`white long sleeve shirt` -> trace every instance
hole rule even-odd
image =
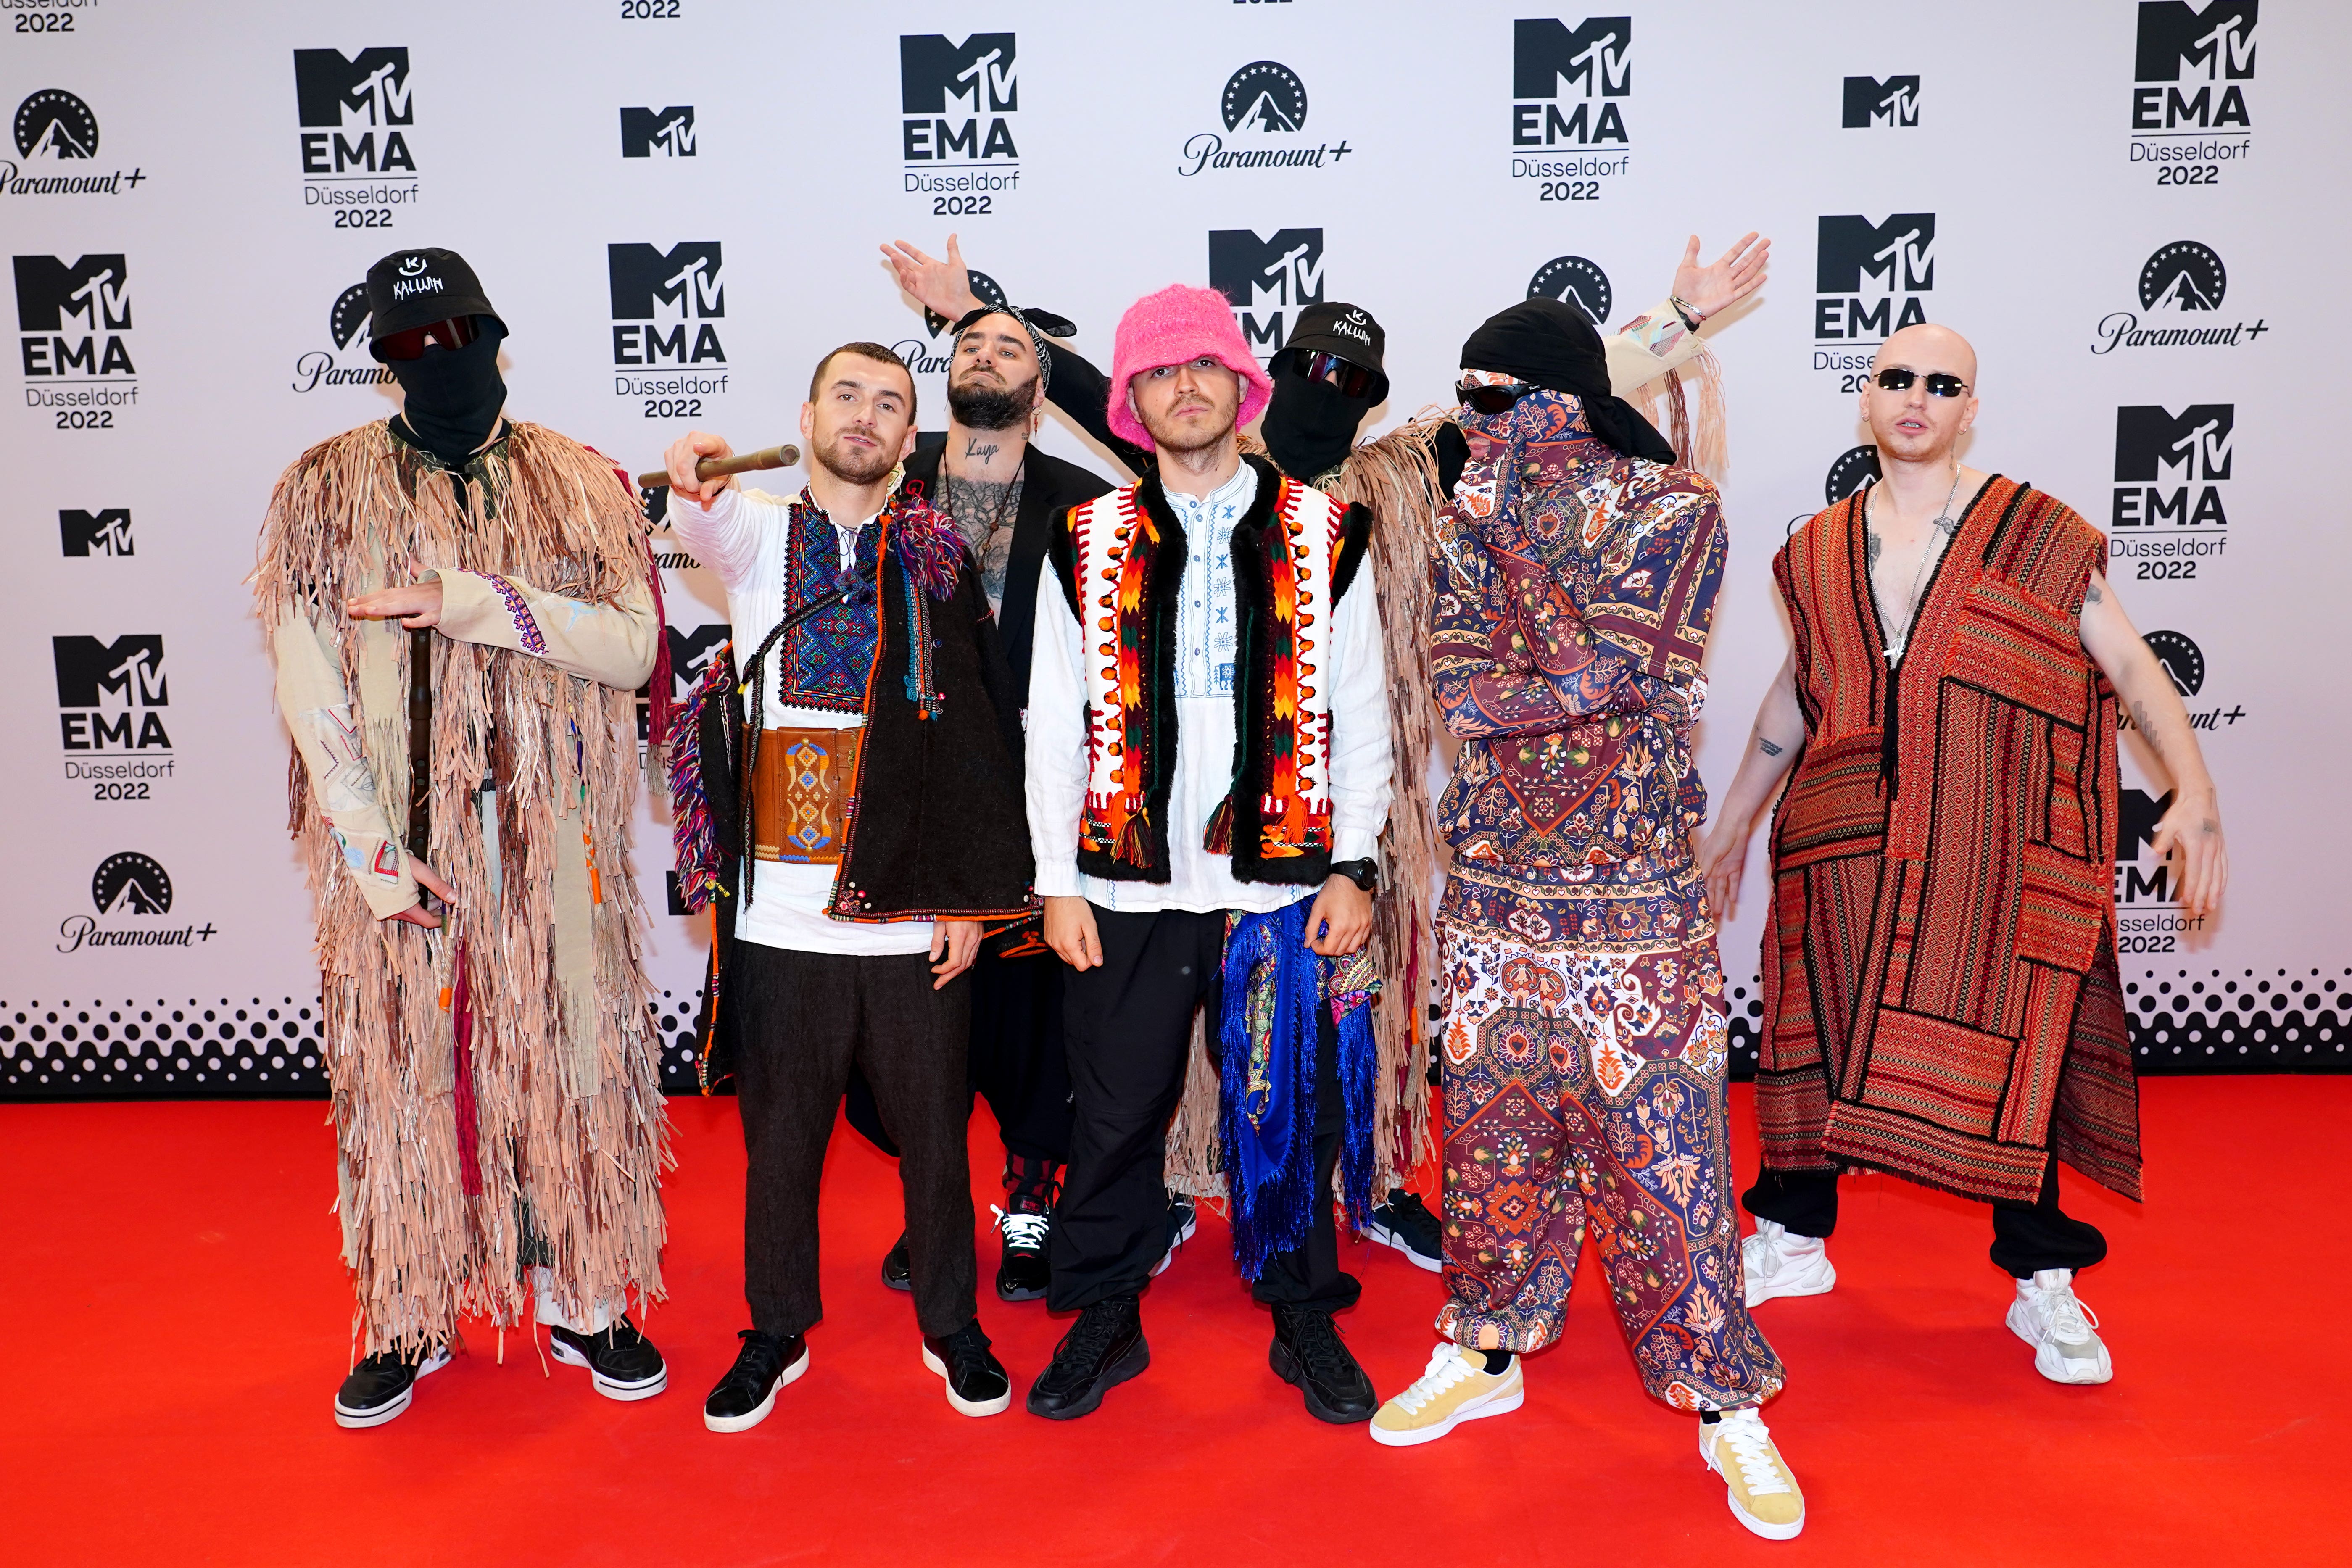
[[[674,531],[696,557],[716,574],[726,591],[737,658],[747,658],[782,618],[791,500],[755,489],[722,489],[706,510],[671,490],[667,518]],[[846,955],[885,955],[929,952],[933,924],[926,920],[873,923],[836,921],[828,916],[837,867],[754,860],[745,903],[739,910],[736,932],[740,939],[780,949]],[[780,656],[770,653],[763,722],[772,725],[845,730],[862,728],[865,715],[785,704]],[[859,532],[875,521],[872,516],[847,526],[835,521],[844,570],[854,564]]]
[[[1178,610],[1179,646],[1175,658],[1176,753],[1168,815],[1169,882],[1111,881],[1080,872],[1076,858],[1087,780],[1082,632],[1048,561],[1039,580],[1025,745],[1026,804],[1039,895],[1082,895],[1102,910],[1270,912],[1318,892],[1317,887],[1241,881],[1232,875],[1230,858],[1202,847],[1208,821],[1230,791],[1235,732],[1234,697],[1236,596],[1230,547],[1232,530],[1255,496],[1256,474],[1245,462],[1234,479],[1206,499],[1167,491],[1188,542]],[[1339,604],[1325,674],[1329,683],[1332,723],[1330,770],[1334,860],[1374,858],[1391,796],[1391,756],[1382,640],[1376,594],[1367,564]]]

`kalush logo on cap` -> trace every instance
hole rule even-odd
[[[392,297],[395,302],[416,296],[445,291],[445,281],[429,271],[429,260],[425,255],[417,254],[402,258],[397,268],[399,275],[393,283]]]
[[[1329,322],[1326,330],[1332,335],[1355,339],[1369,347],[1372,342],[1367,317],[1360,309],[1351,308]]]

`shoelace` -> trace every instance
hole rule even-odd
[[[1750,1408],[1727,1412],[1716,1426],[1718,1447],[1728,1446],[1737,1462],[1748,1494],[1788,1493],[1791,1489],[1771,1450],[1769,1430]]]
[[[1423,1376],[1395,1398],[1408,1413],[1416,1413],[1433,1403],[1443,1394],[1467,1378],[1473,1369],[1466,1357],[1454,1345],[1444,1344],[1433,1352]]]
[[[1301,1310],[1293,1317],[1293,1335],[1299,1359],[1309,1372],[1318,1374],[1344,1374],[1353,1363],[1334,1321],[1327,1313]]]
[[[1003,1233],[1008,1247],[1031,1251],[1041,1251],[1045,1247],[1051,1220],[1046,1214],[1024,1211],[1009,1212],[992,1205],[998,1229]]]
[[[739,1331],[741,1347],[729,1380],[754,1388],[763,1384],[782,1368],[781,1346],[772,1340],[758,1334],[756,1331]]]
[[[1058,1362],[1066,1359],[1083,1362],[1090,1367],[1098,1363],[1109,1345],[1122,1331],[1124,1324],[1116,1313],[1089,1308],[1083,1312],[1063,1341],[1055,1359]]]
[[[2094,1339],[2098,1321],[2092,1310],[2074,1295],[2069,1285],[2041,1292],[2050,1303],[2050,1317],[2047,1336],[2061,1346],[2085,1346]]]

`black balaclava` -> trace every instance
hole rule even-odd
[[[1284,474],[1307,483],[1343,463],[1352,450],[1357,430],[1375,402],[1371,396],[1349,397],[1328,380],[1309,380],[1292,373],[1286,364],[1276,369],[1272,395],[1260,430],[1269,454]]]
[[[1597,331],[1584,313],[1553,298],[1534,298],[1518,302],[1487,319],[1463,345],[1462,368],[1508,374],[1525,384],[1576,396],[1592,435],[1620,453],[1669,465],[1677,461],[1671,446],[1640,413],[1612,393],[1604,347]]]
[[[383,362],[404,391],[402,421],[417,444],[452,468],[463,468],[470,456],[490,437],[508,395],[497,361],[506,328],[495,316],[477,317],[478,334],[472,342],[455,350],[429,343],[417,360]]]

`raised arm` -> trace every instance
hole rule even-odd
[[[2150,846],[2159,858],[2175,858],[2179,871],[2179,900],[2183,915],[2198,920],[2217,910],[2228,879],[2228,865],[2216,791],[2176,687],[2126,614],[2103,574],[2094,572],[2086,589],[2080,621],[2082,645],[2116,689],[2127,714],[2174,783],[2174,802],[2158,823]]]
[[[1761,701],[1748,744],[1711,829],[1698,851],[1698,866],[1706,881],[1709,904],[1719,921],[1733,919],[1748,845],[1755,821],[1801,753],[1806,734],[1802,713],[1795,696],[1793,652],[1787,656]]]
[[[1760,288],[1766,279],[1769,241],[1750,231],[1709,267],[1698,265],[1699,237],[1690,236],[1668,298],[1640,313],[1604,342],[1612,392],[1621,397],[1697,356],[1705,347],[1695,330],[1704,321]]]

